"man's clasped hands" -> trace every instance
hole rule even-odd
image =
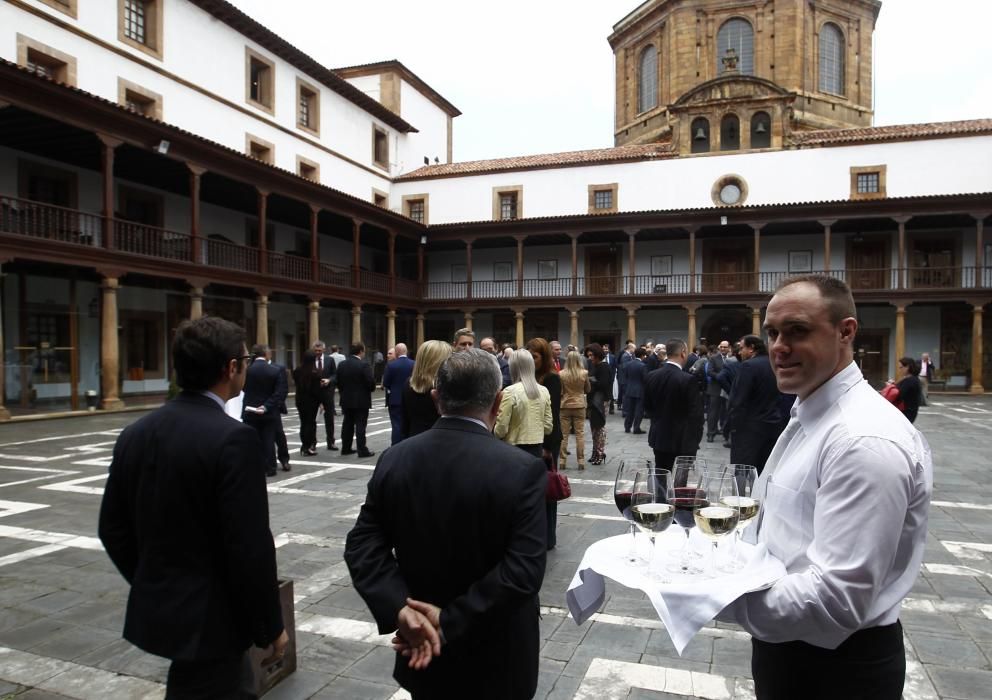
[[[440,630],[440,608],[432,604],[407,598],[406,604],[400,611],[397,617],[398,628],[391,642],[391,647],[409,659],[409,667],[416,670],[421,670],[427,667],[433,658],[441,653],[442,638]]]

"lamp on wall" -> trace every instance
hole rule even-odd
[[[164,155],[168,153],[170,146],[170,141],[164,140],[160,140],[155,149],[159,154]]]

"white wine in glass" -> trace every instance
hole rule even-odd
[[[754,488],[758,475],[756,468],[750,465],[742,464],[729,464],[724,467],[728,474],[733,474],[737,482],[738,495],[734,497],[724,497],[722,504],[738,508],[740,512],[740,518],[735,533],[735,539],[731,557],[723,564],[719,568],[723,571],[732,573],[741,570],[745,564],[745,560],[740,551],[740,543],[743,531],[752,523],[756,521],[761,505]]]
[[[696,526],[704,536],[711,540],[710,573],[716,575],[716,553],[718,542],[735,531],[740,517],[740,509],[730,503],[736,503],[738,498],[737,481],[732,472],[724,470],[704,472],[700,484],[700,489],[705,495],[705,503],[694,510],[693,514]]]

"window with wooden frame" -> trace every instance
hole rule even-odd
[[[427,225],[429,223],[428,216],[428,200],[429,198],[427,194],[413,194],[411,195],[404,195],[402,199],[403,203],[403,213],[411,219],[421,224]]]
[[[320,168],[319,163],[298,155],[296,158],[297,174],[302,178],[316,182],[320,182]]]
[[[118,0],[118,38],[121,42],[161,59],[162,55],[162,32],[164,0]]]
[[[74,18],[77,18],[77,0],[40,0],[40,2],[56,9]]]
[[[883,165],[850,167],[851,187],[850,199],[855,200],[878,199],[886,197],[886,174],[887,166]]]
[[[274,164],[274,144],[259,138],[250,134],[246,134],[246,154],[251,157],[269,164]]]
[[[273,62],[250,48],[246,47],[246,102],[269,113],[274,115],[274,96],[275,66]]]
[[[372,201],[374,205],[379,207],[388,208],[388,194],[382,191],[373,188],[372,193]]]
[[[588,213],[591,214],[617,212],[617,204],[618,183],[610,183],[612,184],[588,185]]]
[[[74,57],[18,33],[17,38],[17,48],[18,64],[39,76],[68,85],[76,86],[76,61]]]
[[[296,82],[297,110],[297,127],[316,136],[320,136],[320,93],[318,89],[297,77]]]
[[[493,220],[510,220],[522,218],[522,202],[523,186],[512,186],[510,187],[497,187],[493,188]]]
[[[389,167],[389,136],[387,131],[373,124],[372,144],[373,154],[373,164],[388,171]]]
[[[135,83],[126,80],[118,77],[118,103],[134,111],[149,117],[160,120],[162,119],[162,96]]]

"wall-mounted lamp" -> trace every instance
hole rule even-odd
[[[422,235],[420,239],[420,242],[422,245],[426,245],[427,241],[427,239],[426,235]]]
[[[170,142],[166,140],[160,140],[155,149],[159,154],[164,155],[168,153],[170,146]]]

